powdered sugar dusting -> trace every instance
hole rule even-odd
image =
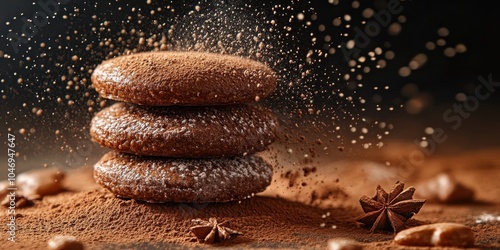
[[[270,184],[272,176],[272,167],[261,158],[257,156],[226,158],[195,159],[175,158],[142,157],[126,154],[111,152],[102,158],[99,163],[95,165],[95,177],[96,181],[119,196],[154,202],[206,202],[215,201],[219,202],[242,199],[254,193],[261,192]]]
[[[121,103],[117,103],[95,115],[91,125],[91,134],[94,140],[104,146],[116,149],[120,151],[144,155],[179,157],[209,157],[240,156],[264,150],[271,143],[275,140],[278,128],[278,120],[272,112],[262,107],[245,105],[205,107],[147,107]]]

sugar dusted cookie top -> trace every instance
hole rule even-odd
[[[93,71],[92,82],[96,90],[104,97],[115,100],[129,102],[144,105],[160,106],[181,105],[192,106],[233,104],[251,102],[261,99],[270,95],[276,89],[276,76],[272,69],[259,62],[235,56],[208,53],[192,52],[147,52],[117,57],[103,62]]]

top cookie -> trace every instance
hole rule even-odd
[[[276,75],[270,68],[259,62],[235,56],[208,53],[192,52],[147,52],[117,57],[103,62],[92,73],[92,83],[99,94],[106,98],[144,105],[160,106],[181,105],[189,106],[234,104],[252,102],[270,95],[276,89]]]

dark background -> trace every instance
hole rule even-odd
[[[364,82],[390,82],[392,86],[399,86],[408,81],[416,82],[421,90],[432,92],[437,101],[448,101],[454,98],[456,93],[467,90],[467,85],[476,83],[476,77],[480,75],[495,74],[500,67],[500,50],[498,46],[500,27],[500,8],[495,1],[466,1],[462,0],[454,1],[406,1],[401,3],[405,8],[402,13],[407,19],[399,36],[391,38],[392,49],[399,53],[394,62],[385,70],[379,74],[371,74]],[[465,44],[468,50],[466,54],[458,55],[451,59],[442,56],[442,50],[432,51],[429,55],[429,60],[426,66],[413,73],[409,79],[401,79],[397,73],[399,66],[405,64],[417,53],[426,51],[424,46],[427,41],[435,41],[438,37],[435,31],[444,26],[450,30],[449,41],[458,41]],[[338,29],[328,29],[333,18],[350,12],[352,16],[361,15],[360,11],[353,10],[350,5],[351,1],[340,1],[339,5],[329,4],[327,0],[311,1],[310,6],[314,7],[318,15],[317,23],[325,23],[327,27],[326,33],[330,32],[332,37],[338,37]],[[0,11],[0,25],[2,34],[7,34],[7,28],[4,24],[15,16],[19,17],[21,12],[28,17],[32,16],[35,9],[32,1],[2,1]],[[59,34],[61,30],[66,28],[65,23],[54,21],[49,28],[43,29],[44,35]],[[376,11],[382,9],[386,6],[384,1],[360,1],[362,7],[371,6]],[[91,1],[76,1],[67,5],[82,7],[93,5]],[[374,38],[375,42],[381,44],[390,36],[382,34]],[[342,71],[345,61],[339,55],[334,61]],[[133,1],[133,5],[138,7],[147,6],[146,1]],[[5,53],[10,50],[6,47],[5,36],[0,46]],[[9,27],[14,30],[20,30],[22,23],[17,23]],[[266,1],[271,5],[275,3],[287,5],[288,1]],[[7,66],[1,63],[2,74]],[[258,5],[260,1],[247,1]],[[105,9],[107,4],[101,4],[100,8]],[[397,88],[393,88],[394,93],[399,94]]]

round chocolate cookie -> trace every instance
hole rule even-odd
[[[194,106],[205,105],[238,104],[252,102],[269,95],[276,89],[276,75],[270,68],[259,62],[235,56],[195,52],[147,52],[117,57],[103,62],[94,71],[91,78],[94,87],[101,96],[111,99],[144,105],[159,106],[182,105]]]
[[[258,106],[240,105],[201,107],[154,107],[123,103],[117,103],[96,114],[92,120],[90,132],[93,140],[104,146],[120,151],[140,155],[178,157],[198,158],[203,157],[217,157],[240,156],[264,150],[270,144],[275,140],[278,123],[276,116],[269,110]]]
[[[256,156],[229,158],[196,159],[178,158],[169,158],[136,156],[113,151],[106,154],[94,167],[94,177],[96,182],[120,197],[129,198],[151,202],[224,202],[246,198],[264,190],[270,184],[272,177],[272,167],[261,158]]]

